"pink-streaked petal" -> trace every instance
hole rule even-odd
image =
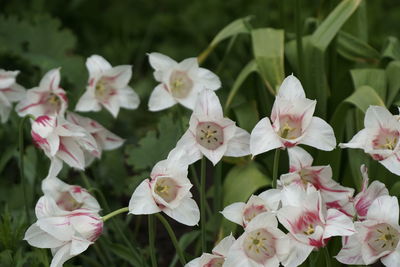
[[[253,130],[252,130],[250,138],[250,151],[253,156],[272,150],[277,148],[284,147],[278,136],[273,129],[270,122],[268,117],[262,119],[258,122]]]
[[[199,68],[198,71],[198,78],[200,83],[204,85],[204,87],[208,89],[215,90],[219,89],[221,86],[221,82],[218,76],[212,72],[208,70],[203,68]]]
[[[9,88],[8,88],[9,90],[2,91],[0,88],[0,93],[3,93],[9,101],[14,102],[22,100],[25,96],[26,92],[25,88],[20,85],[15,83]]]
[[[54,116],[49,116],[45,115],[37,118],[36,119],[32,124],[32,131],[36,133],[38,135],[43,138],[46,138],[50,136],[54,131],[58,123],[57,120],[58,119]]]
[[[139,96],[138,95],[131,87],[127,86],[128,87],[123,87],[118,90],[118,95],[120,106],[127,109],[135,109],[139,106],[140,102]]]
[[[60,143],[59,150],[56,155],[58,157],[61,159],[71,167],[83,170],[85,166],[85,164],[84,155],[82,150],[73,138],[67,137],[63,137]]]
[[[84,112],[93,111],[99,111],[101,110],[101,106],[98,101],[93,92],[92,92],[88,90],[79,98],[78,102],[75,107],[75,110],[78,111]]]
[[[393,196],[380,196],[372,202],[367,214],[367,220],[373,220],[381,222],[386,222],[392,225],[398,225],[399,221],[399,206],[397,197]]]
[[[235,241],[235,238],[234,238],[231,233],[230,235],[221,240],[218,244],[218,245],[213,248],[212,252],[213,254],[221,256],[226,257],[228,253],[230,248]]]
[[[294,75],[289,75],[291,76],[286,77],[282,83],[280,87],[278,92],[278,96],[281,97],[289,99],[294,100],[294,101],[300,98],[305,98],[305,93],[303,88],[300,82]]]
[[[249,155],[250,153],[250,134],[246,131],[238,127],[236,127],[236,129],[234,137],[229,140],[228,143],[227,151],[225,152],[225,156],[239,157]]]
[[[192,260],[185,265],[185,267],[197,267],[201,266],[201,257],[197,257],[199,258],[196,258]]]
[[[159,85],[155,87],[152,93],[151,93],[148,105],[150,111],[159,111],[170,107],[176,104],[177,102],[172,96],[169,92],[164,86],[163,84],[159,84]]]
[[[223,118],[223,113],[221,105],[219,100],[217,96],[214,91],[210,90],[203,90],[203,91],[199,93],[193,114],[199,117],[203,117],[204,116],[209,118],[212,120],[217,120]]]
[[[120,89],[118,88],[123,88],[127,86],[132,76],[132,66],[130,65],[119,65],[121,66],[116,66],[110,69],[105,71],[103,74],[103,79],[107,81],[115,88]]]
[[[197,225],[200,219],[200,212],[196,202],[191,198],[184,198],[183,200],[182,198],[180,205],[173,209],[166,208],[162,211],[175,220],[181,223],[186,225],[191,226]]]
[[[289,171],[292,172],[297,171],[305,167],[308,167],[312,165],[313,159],[311,155],[306,151],[300,147],[296,146],[295,147],[289,148],[288,147],[289,165]]]
[[[61,80],[60,72],[60,68],[56,68],[49,71],[44,75],[40,82],[39,87],[41,90],[46,91],[54,91],[59,88],[60,78]]]
[[[358,238],[357,234],[347,237],[343,237],[343,246],[336,257],[335,257],[340,263],[352,265],[365,265],[365,264],[362,258],[361,249],[361,242]]]
[[[270,189],[268,190],[267,190],[258,195],[261,198],[265,201],[269,209],[270,209],[273,211],[274,211],[278,210],[281,199],[281,190],[277,189]]]
[[[97,55],[91,55],[86,61],[86,66],[89,72],[89,77],[98,76],[100,75],[104,72],[112,68],[111,64],[101,56]]]
[[[157,205],[152,196],[149,180],[146,179],[136,188],[130,200],[129,205],[129,213],[137,215],[144,214],[151,214],[159,212],[161,210]]]
[[[32,224],[27,230],[25,234],[24,239],[25,240],[29,243],[29,245],[40,248],[55,248],[60,246],[63,245],[64,241],[59,240],[54,237],[41,229],[36,224]]]
[[[333,150],[336,146],[336,139],[332,127],[327,123],[323,120],[317,117],[313,117],[310,124],[307,129],[305,135],[299,143],[308,145],[316,148],[322,150],[329,151]]]
[[[349,236],[354,234],[355,232],[354,226],[352,220],[347,216],[341,212],[335,209],[329,209],[327,212],[326,222],[324,234],[324,239],[327,238],[334,236]]]
[[[272,228],[277,228],[278,226],[278,222],[275,216],[272,212],[266,212],[262,213],[253,218],[250,222],[246,227],[246,231],[252,231],[254,230],[263,228],[267,229]]]
[[[221,211],[221,213],[226,219],[242,226],[243,226],[243,211],[246,205],[245,203],[241,202],[236,202],[225,207],[223,211]]]
[[[74,233],[73,229],[71,227],[69,219],[67,216],[62,216],[56,217],[52,216],[54,217],[48,217],[39,219],[36,224],[42,230],[53,236],[55,238],[62,241],[70,241]]]
[[[148,54],[149,58],[150,65],[151,65],[153,69],[158,70],[165,70],[177,65],[177,62],[169,57],[165,55],[155,52]]]
[[[101,104],[111,113],[114,118],[116,118],[118,115],[120,108],[119,100],[117,95],[112,95],[114,96],[110,96],[107,100],[102,102]]]

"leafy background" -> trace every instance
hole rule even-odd
[[[122,148],[105,154],[86,171],[86,175],[65,168],[60,176],[69,183],[85,185],[97,196],[105,212],[127,205],[134,188],[146,177],[154,164],[165,157],[185,128],[190,111],[177,107],[155,113],[147,112],[147,100],[155,84],[145,53],[156,51],[166,54],[178,60],[199,55],[203,65],[217,73],[223,82],[223,87],[218,93],[227,115],[238,122],[240,126],[250,131],[260,118],[269,115],[276,87],[286,75],[293,73],[300,78],[309,97],[318,100],[317,115],[329,121],[335,130],[338,142],[347,140],[363,127],[363,113],[370,104],[385,105],[395,113],[400,102],[400,52],[398,19],[400,14],[397,1],[391,0],[346,0],[336,9],[341,1],[325,0],[301,1],[300,23],[304,37],[301,58],[296,53],[296,1],[197,0],[193,1],[171,0],[167,1],[127,0],[113,1],[97,0],[46,1],[42,0],[22,1],[0,1],[0,67],[8,70],[19,69],[18,82],[28,88],[36,86],[42,75],[51,68],[62,66],[62,86],[68,93],[71,110],[86,87],[87,74],[84,64],[86,57],[96,53],[102,55],[114,65],[131,64],[135,67],[131,85],[139,93],[142,103],[137,111],[122,110],[116,120],[105,112],[87,114],[127,140]],[[0,266],[49,266],[50,251],[30,248],[22,238],[29,223],[24,215],[22,191],[18,170],[18,153],[17,140],[19,119],[14,113],[9,121],[0,127]],[[266,189],[270,183],[273,153],[267,153],[251,161],[249,157],[238,159],[224,158],[223,166],[208,169],[209,220],[208,231],[210,244],[232,231],[238,231],[217,212],[224,205],[237,201],[244,201],[251,193]],[[104,235],[82,255],[68,262],[65,266],[147,266],[149,261],[145,216],[122,216],[107,223]],[[359,167],[363,162],[369,166],[370,177],[385,182],[393,195],[400,195],[399,179],[358,150],[336,150],[328,153],[310,150],[318,164],[331,164],[334,171],[334,178],[346,185],[359,189],[361,180]],[[49,163],[42,153],[33,147],[27,125],[25,131],[25,173],[29,186],[28,195],[33,216],[34,204],[40,196],[40,182],[46,175]],[[171,221],[189,258],[197,255],[200,247],[198,227],[186,227]],[[160,266],[173,266],[178,263],[167,235],[162,227],[157,226],[157,255]],[[213,180],[220,172],[223,180],[223,198],[218,197]],[[279,173],[287,173],[287,158],[282,157]],[[338,239],[331,243],[333,252],[338,250]],[[199,166],[191,170],[192,179]]]

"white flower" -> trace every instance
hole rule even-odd
[[[170,152],[167,159],[159,162],[154,166],[150,175],[151,179],[144,180],[135,190],[129,202],[129,213],[136,214],[152,214],[162,211],[175,220],[186,225],[192,226],[197,224],[200,218],[199,208],[196,203],[192,198],[192,195],[189,190],[193,186],[187,177],[188,171],[188,164],[185,159],[185,151],[175,149]]]
[[[205,267],[203,266],[212,267],[217,267],[222,266],[228,253],[230,248],[235,241],[235,239],[231,234],[220,241],[217,246],[213,248],[212,253],[212,254],[208,253],[204,253],[199,257],[195,259],[194,259],[185,265],[185,267]]]
[[[177,147],[184,149],[188,152],[188,157],[190,157],[190,164],[196,161],[204,155],[215,165],[220,161],[223,156],[228,156],[237,157],[244,156],[249,154],[249,141],[250,135],[244,130],[236,126],[234,121],[223,117],[223,113],[221,105],[217,96],[212,90],[203,90],[199,95],[196,105],[189,122],[189,128],[177,143]]]
[[[229,251],[223,266],[226,267],[279,267],[281,262],[282,262],[287,258],[290,247],[289,239],[287,237],[282,231],[278,229],[278,223],[274,215],[268,212],[261,214],[252,220],[245,229],[244,233],[234,242]]]
[[[313,185],[316,189],[320,191],[321,196],[327,208],[335,208],[351,217],[354,216],[354,209],[351,201],[354,193],[354,189],[342,186],[332,179],[332,170],[330,166],[312,166],[313,159],[311,155],[303,149],[299,147],[288,148],[290,172],[286,174],[281,175],[278,183],[278,187],[287,186],[291,184],[296,184],[306,189],[309,184]]]
[[[67,112],[67,120],[70,122],[83,128],[96,140],[97,144],[100,153],[101,155],[102,150],[111,150],[115,149],[119,147],[123,144],[125,140],[111,132],[105,128],[95,120],[85,117],[83,117],[75,113],[71,112]],[[86,167],[96,158],[93,154],[85,152]]]
[[[253,156],[278,148],[292,147],[299,144],[303,144],[311,146],[321,150],[330,150],[334,149],[336,145],[336,141],[333,130],[330,125],[320,118],[313,116],[316,104],[315,100],[306,99],[304,91],[300,82],[297,78],[292,75],[286,78],[281,85],[273,106],[270,118],[264,118],[258,122],[251,134],[250,145],[250,151]]]
[[[35,211],[38,220],[26,231],[24,239],[32,246],[40,248],[50,248],[53,254],[53,258],[50,267],[61,267],[65,261],[83,252],[101,235],[103,228],[103,222],[98,214],[100,208],[97,201],[84,189],[79,186],[72,186],[64,183],[57,178],[53,177],[44,179],[42,186],[44,194],[37,203]]]
[[[209,70],[199,67],[197,58],[188,58],[179,63],[167,56],[157,53],[150,53],[149,58],[150,64],[154,70],[154,77],[160,83],[153,91],[149,100],[149,111],[157,111],[165,109],[179,103],[190,109],[194,108],[198,94],[205,89],[217,90],[221,87],[221,83],[218,77]]]
[[[367,168],[364,164],[360,167],[363,179],[362,191],[355,196],[353,201],[357,216],[359,220],[364,220],[373,201],[379,197],[385,195],[389,195],[388,190],[384,184],[378,181],[374,181],[368,186],[369,181]]]
[[[66,109],[68,104],[68,100],[65,91],[59,86],[60,82],[60,68],[49,70],[45,75],[44,75],[40,82],[39,86],[31,89],[27,90],[24,98],[17,104],[16,109],[18,115],[22,117],[28,114],[38,117],[44,115],[49,115],[53,116],[58,115],[63,115]]]
[[[347,264],[355,264],[370,265],[380,259],[383,264],[388,267],[395,267],[399,266],[400,258],[400,246],[399,242],[400,238],[399,213],[399,206],[397,197],[381,196],[376,199],[372,204],[369,209],[365,220],[361,222],[356,222],[355,226],[357,233],[344,241],[344,245],[342,249],[336,257],[339,262]]]
[[[1,123],[5,123],[8,119],[12,108],[12,103],[19,101],[23,98],[26,92],[24,88],[20,85],[16,83],[16,77],[19,73],[19,71],[7,71],[0,68],[0,115]]]
[[[322,202],[320,192],[310,185],[306,191],[300,186],[293,184],[282,189],[282,203],[283,207],[278,211],[278,217],[279,221],[289,232],[288,236],[290,237],[292,246],[289,257],[283,263],[284,266],[297,266],[304,262],[309,255],[314,249],[318,249],[325,246],[328,239],[333,236],[351,236],[355,231],[352,220],[347,216],[341,212],[335,209],[326,209]]]
[[[84,150],[96,157],[100,157],[100,152],[97,146],[96,140],[83,128],[69,122],[60,117],[50,116],[39,116],[32,124],[32,128],[31,133],[33,140],[37,146],[41,148],[52,161],[52,168],[59,170],[53,172],[54,177],[62,167],[62,161],[66,162],[69,166],[79,169],[84,169],[85,165]]]
[[[276,189],[270,189],[258,195],[259,196],[252,195],[246,203],[242,202],[237,202],[229,205],[221,212],[224,217],[229,220],[242,226],[242,227],[246,227],[249,222],[253,219],[259,215],[265,212],[273,212],[277,210],[279,206],[280,202],[280,190]]]
[[[400,147],[399,143],[400,129],[400,123],[397,118],[397,116],[392,115],[385,107],[377,106],[370,106],[365,113],[364,124],[365,128],[360,131],[347,143],[338,144],[342,148],[358,148],[371,155],[373,159],[377,160],[390,171],[396,175],[400,175]]]
[[[87,59],[86,66],[89,72],[89,79],[87,88],[85,93],[82,95],[77,104],[75,110],[84,112],[91,111],[100,111],[102,106],[106,108],[114,117],[117,117],[120,108],[132,109],[136,109],[140,102],[139,98],[135,91],[128,85],[132,75],[132,67],[129,65],[123,65],[112,67],[109,62],[102,57],[97,55],[93,55]]]

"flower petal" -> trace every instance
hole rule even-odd
[[[285,78],[280,87],[278,92],[278,96],[281,97],[293,100],[297,100],[299,98],[305,98],[305,93],[303,88],[299,80],[293,75],[293,74]]]
[[[70,241],[74,233],[73,229],[71,227],[70,222],[68,217],[64,216],[54,217],[47,217],[39,219],[36,224],[41,229],[51,235],[55,238],[62,241]]]
[[[191,226],[197,225],[200,219],[200,212],[196,202],[191,198],[187,197],[187,198],[182,199],[180,204],[177,208],[171,209],[167,208],[162,210],[166,213],[166,214],[175,220],[181,223],[186,225]]]
[[[71,247],[71,243],[69,242],[64,245],[56,250],[55,251],[52,261],[50,267],[62,267],[65,262],[73,257],[75,255],[71,255],[70,251]]]
[[[70,251],[71,255],[75,256],[85,251],[93,242],[86,240],[86,239],[74,237],[71,242],[71,246]]]
[[[253,156],[278,148],[283,147],[283,145],[278,136],[273,129],[270,122],[268,117],[262,119],[258,122],[253,130],[252,129],[250,140],[250,151]]]
[[[140,102],[139,96],[138,95],[131,87],[127,86],[125,87],[123,87],[118,90],[118,96],[119,102],[121,107],[128,109],[135,109],[139,106]]]
[[[348,237],[343,237],[344,243],[342,248],[339,252],[337,256],[335,257],[340,263],[352,265],[365,265],[365,264],[362,258],[361,251],[361,243],[359,239],[358,238],[357,233],[353,235]]]
[[[347,216],[338,210],[334,209],[328,209],[327,214],[326,221],[325,230],[323,235],[324,239],[327,238],[334,236],[349,236],[354,234],[355,232],[354,226],[352,220]]]
[[[381,258],[381,262],[387,267],[396,267],[399,265],[400,261],[400,252],[398,248],[396,250],[392,252],[388,255],[384,257]]]
[[[246,131],[236,126],[236,129],[234,137],[229,140],[227,149],[224,155],[227,156],[238,157],[245,156],[250,154],[250,145],[249,147],[250,139],[250,134]]]
[[[57,89],[58,89],[60,81],[60,68],[56,68],[49,71],[44,75],[40,82],[39,87],[41,90],[46,91],[54,91]]]
[[[330,151],[334,149],[336,145],[336,139],[332,127],[327,123],[323,120],[317,117],[313,117],[310,124],[307,129],[305,135],[299,143],[308,145],[316,148],[321,150]]]
[[[289,254],[287,258],[282,260],[282,264],[285,266],[293,267],[301,265],[307,258],[315,247],[311,246],[302,243],[298,241],[290,234],[287,235],[290,237],[290,250]]]
[[[221,86],[221,82],[218,76],[212,72],[204,68],[199,68],[198,71],[198,77],[200,81],[207,89],[216,90],[220,88]]]
[[[240,225],[243,226],[243,209],[245,208],[246,204],[242,202],[236,202],[225,207],[221,213],[227,220],[231,221]]]
[[[228,253],[230,248],[235,241],[235,238],[234,238],[231,233],[230,235],[221,240],[218,244],[218,245],[213,248],[212,252],[213,254],[225,257]]]
[[[400,175],[400,156],[396,153],[393,154],[385,159],[378,162],[381,164],[391,172],[397,175]]]
[[[71,167],[83,170],[85,166],[85,162],[84,155],[82,150],[79,146],[73,139],[74,138],[67,137],[63,137],[60,143],[59,150],[56,155],[58,157],[61,159]]]
[[[300,147],[296,146],[295,147],[289,148],[288,147],[289,165],[289,172],[292,172],[297,171],[305,167],[308,167],[312,165],[313,159],[311,155],[306,151]]]
[[[55,248],[60,246],[64,244],[64,242],[60,240],[57,239],[51,235],[41,229],[36,224],[32,224],[27,230],[25,234],[24,239],[25,240],[29,243],[29,245],[40,248]]]
[[[123,88],[127,86],[132,76],[132,66],[130,65],[119,65],[107,70],[103,73],[103,79],[104,79],[110,82],[110,83],[113,87],[118,89]]]
[[[223,118],[223,113],[221,105],[219,100],[217,96],[214,91],[210,90],[203,90],[203,91],[199,93],[193,114],[199,117],[201,117],[205,116],[211,119],[217,120]]]
[[[149,180],[146,179],[136,188],[130,200],[129,205],[129,213],[137,215],[142,214],[152,214],[161,211],[160,209],[155,202],[152,196],[151,188],[150,187]]]
[[[159,85],[155,87],[152,93],[151,93],[148,105],[150,111],[159,111],[170,107],[176,104],[177,102],[163,85],[164,84],[159,84]]]
[[[101,110],[101,106],[98,101],[93,92],[92,92],[88,90],[79,98],[78,102],[75,107],[75,110],[78,111],[84,112],[91,111],[99,111]]]
[[[369,220],[373,220],[381,222],[386,222],[392,225],[398,225],[399,221],[399,206],[397,197],[393,196],[381,196],[372,202],[367,214],[367,219]]]
[[[148,53],[149,59],[150,64],[154,70],[164,70],[168,69],[177,64],[177,62],[169,57],[160,53],[154,52],[149,54]]]
[[[86,59],[86,66],[89,72],[89,76],[91,77],[100,75],[107,70],[111,69],[112,67],[110,63],[105,59],[101,56],[97,55],[93,55]]]
[[[364,122],[365,128],[382,128],[395,130],[399,130],[399,123],[396,119],[385,107],[379,106],[370,106],[367,110],[365,114]]]

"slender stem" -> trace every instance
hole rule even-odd
[[[102,217],[103,222],[104,222],[113,217],[119,214],[124,213],[130,210],[129,209],[128,207],[123,207],[125,208],[121,208],[110,213]]]
[[[168,222],[161,214],[157,213],[155,215],[164,226],[168,233],[179,257],[180,261],[183,266],[187,263],[186,262],[183,252],[180,247],[174,232]]]
[[[201,233],[201,237],[202,251],[203,253],[207,251],[206,234],[206,215],[205,211],[206,201],[206,194],[205,190],[206,184],[206,159],[204,156],[201,160],[201,171],[200,192],[200,219]]]
[[[222,161],[220,161],[217,165],[215,169],[214,176],[214,212],[217,213],[221,210],[221,206],[222,184],[222,179],[221,175],[222,169]]]
[[[24,125],[26,120],[30,118],[35,119],[32,115],[28,115],[24,117],[23,117],[19,125],[19,168],[21,184],[22,184],[24,202],[26,215],[28,223],[32,220],[30,220],[30,215],[28,202],[27,195],[27,187],[25,179],[24,170]]]
[[[157,267],[157,264],[155,252],[155,243],[154,245],[155,239],[155,228],[154,215],[150,214],[148,216],[148,225],[149,237],[149,241],[150,255],[152,267]]]
[[[323,249],[324,251],[325,258],[326,264],[325,266],[327,267],[331,267],[331,259],[328,248],[326,245]]]
[[[190,165],[190,169],[191,175],[193,178],[193,182],[199,193],[200,196],[201,191],[200,184],[196,170],[194,164]],[[210,207],[208,203],[206,201],[206,207],[207,215],[211,217],[212,216],[212,212]]]
[[[295,16],[296,36],[297,56],[298,63],[299,75],[300,79],[303,79],[304,70],[303,51],[302,28],[301,19],[301,0],[295,0],[296,2]]]
[[[272,186],[274,189],[277,185],[277,180],[279,164],[280,153],[280,149],[279,148],[275,150],[275,153],[273,167],[273,175]]]

